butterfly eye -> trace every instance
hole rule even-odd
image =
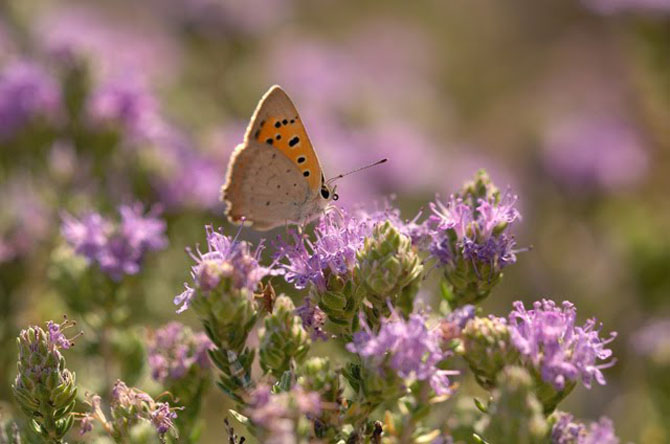
[[[322,188],[321,191],[321,195],[324,199],[328,199],[330,196],[330,191],[326,188]]]

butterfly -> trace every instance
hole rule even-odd
[[[337,200],[338,196],[326,180],[319,160],[300,117],[293,103],[281,87],[276,85],[271,87],[261,99],[246,130],[243,143],[236,147],[230,159],[226,180],[221,191],[221,199],[227,204],[226,215],[231,222],[245,224],[262,231],[290,223],[305,224],[323,212],[331,200]]]

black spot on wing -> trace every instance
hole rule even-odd
[[[290,141],[289,139],[289,143],[288,143],[290,147],[293,147],[298,144],[300,140],[298,136],[294,136]]]

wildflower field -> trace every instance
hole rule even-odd
[[[221,0],[5,0],[0,2],[0,444],[39,443],[382,443],[579,444],[670,443],[670,0],[437,1]],[[258,191],[266,176],[290,187],[288,179],[274,179],[272,158],[255,153],[256,175],[230,176],[225,190],[250,213],[239,215],[248,223],[261,213],[276,227],[266,232],[228,222],[224,185],[235,146],[244,141],[259,153],[285,145],[312,155],[310,140],[319,159],[285,155],[286,172],[317,197],[310,203]],[[266,125],[271,134],[261,149],[244,137],[258,100],[275,83],[290,96],[300,114]],[[294,208],[312,217],[295,224],[279,215]],[[282,139],[295,123],[307,133]],[[339,178],[384,158],[388,162]]]

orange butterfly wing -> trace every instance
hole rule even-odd
[[[275,85],[263,96],[252,118],[245,136],[245,140],[253,139],[258,142],[273,146],[296,165],[309,185],[310,190],[317,194],[325,181],[320,163],[301,119],[294,105],[288,96],[279,86]]]

